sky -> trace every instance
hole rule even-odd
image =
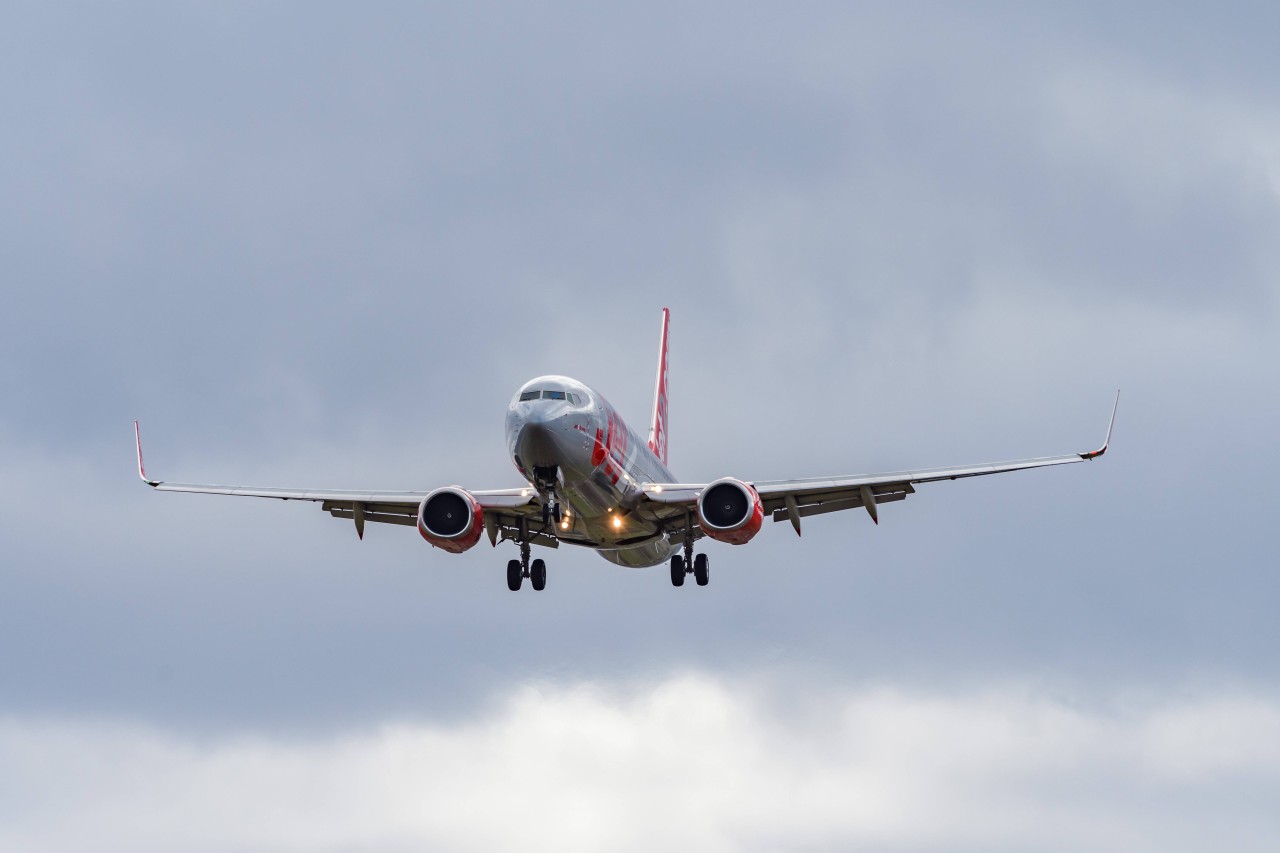
[[[0,30],[0,242],[0,767],[0,850],[249,850],[831,850],[1274,850],[1280,838],[1280,621],[1273,523],[1280,496],[1280,64],[1273,51],[1278,12],[1266,4],[632,4],[282,4],[11,4]],[[1123,389],[1111,452],[1092,464],[925,486],[871,520],[856,512],[767,527],[745,547],[710,543],[711,586],[672,589],[664,568],[625,571],[584,552],[549,552],[546,592],[505,590],[507,546],[448,556],[405,528],[354,530],[309,505],[151,492],[136,480],[131,421],[141,420],[150,476],[179,481],[364,489],[519,486],[502,437],[506,402],[533,375],[567,373],[602,391],[639,430],[649,411],[661,307],[671,307],[670,467],[685,482],[870,473],[1085,451],[1100,444],[1115,389]]]

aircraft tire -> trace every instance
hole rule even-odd
[[[531,564],[530,578],[532,586],[535,591],[541,591],[545,588],[546,582],[546,565],[543,559],[534,559]]]
[[[516,591],[520,589],[522,581],[522,570],[521,561],[512,559],[507,563],[507,581],[509,590]]]
[[[684,559],[681,555],[675,555],[671,557],[670,565],[671,581],[673,586],[678,587],[682,586],[684,582],[686,573]]]
[[[697,554],[694,561],[694,574],[697,585],[702,586],[706,586],[709,581],[709,560],[706,554]]]

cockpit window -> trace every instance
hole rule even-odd
[[[554,400],[568,400],[572,401],[574,405],[578,405],[579,401],[577,395],[568,392],[556,390],[530,390],[522,392],[519,396],[519,401],[530,401],[539,399]]]
[[[572,404],[575,406],[581,406],[581,401],[577,394],[570,392],[568,392],[567,396]]]

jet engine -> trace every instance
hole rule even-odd
[[[703,490],[697,501],[697,508],[699,524],[706,535],[718,541],[734,544],[745,544],[761,530],[763,519],[763,507],[757,491],[749,485],[733,478],[723,478],[712,483]]]
[[[483,509],[471,494],[459,487],[441,487],[428,494],[419,506],[417,528],[422,537],[432,545],[453,553],[460,553],[472,547],[477,543],[484,528]]]

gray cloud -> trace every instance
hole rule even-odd
[[[16,118],[0,141],[0,243],[9,284],[0,318],[0,585],[0,714],[122,719],[187,733],[345,731],[395,717],[458,720],[523,683],[657,677],[693,666],[719,674],[789,673],[799,691],[873,678],[911,689],[1040,675],[1099,690],[1137,680],[1168,692],[1199,676],[1276,682],[1269,510],[1276,502],[1276,220],[1280,133],[1268,27],[1245,16],[1075,6],[1070,14],[992,7],[839,7],[781,12],[561,9],[556,13],[387,7],[361,15],[309,6],[23,10],[6,29],[0,107]],[[583,377],[640,423],[648,405],[658,307],[673,306],[673,461],[681,477],[775,477],[890,469],[1082,450],[1099,440],[1112,387],[1125,387],[1114,455],[1092,466],[925,489],[872,527],[861,517],[807,524],[803,540],[772,526],[746,549],[715,548],[713,586],[675,595],[658,572],[624,573],[582,554],[553,554],[552,586],[542,598],[507,595],[498,572],[506,552],[433,553],[409,531],[375,529],[364,543],[314,508],[149,494],[133,478],[129,421],[142,417],[152,469],[163,477],[342,487],[500,486],[516,479],[501,447],[501,407],[523,379],[551,370]]]

